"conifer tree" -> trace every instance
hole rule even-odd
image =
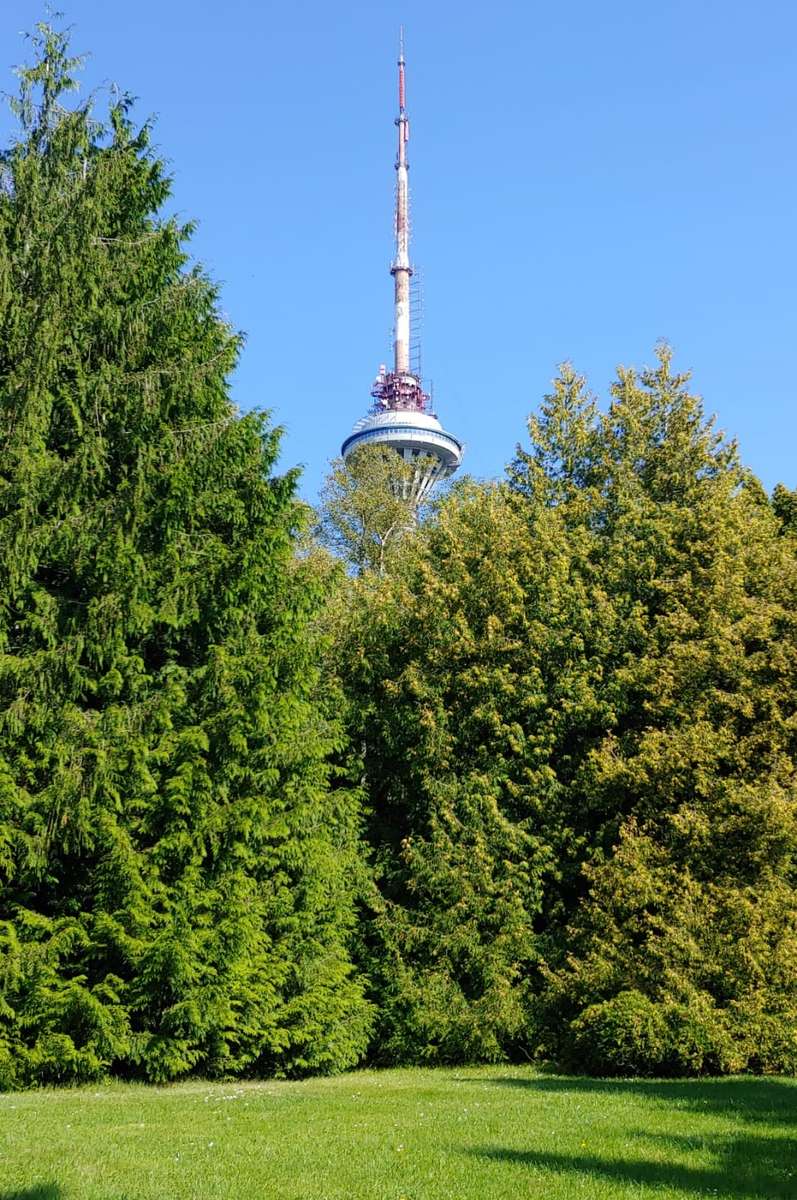
[[[605,1073],[797,1068],[793,1034],[797,1012],[797,949],[795,735],[797,648],[797,567],[792,539],[783,537],[759,486],[739,464],[736,448],[720,439],[664,347],[656,368],[640,373],[621,369],[606,416],[556,402],[533,428],[533,451],[518,456],[512,478],[525,510],[531,493],[555,507],[570,530],[571,577],[588,599],[581,628],[584,693],[591,715],[587,722],[567,716],[550,761],[561,787],[550,839],[562,870],[562,883],[549,890],[540,949],[545,964],[540,1002],[542,1048],[576,1066]]]
[[[332,704],[321,705],[314,629],[323,583],[293,558],[301,511],[294,498],[295,474],[274,475],[280,434],[261,413],[237,414],[229,399],[228,381],[241,341],[219,316],[216,287],[186,257],[191,227],[161,214],[171,186],[150,144],[150,127],[134,128],[128,98],[113,99],[106,124],[95,117],[91,102],[65,105],[78,68],[65,35],[42,24],[34,34],[35,62],[20,72],[19,134],[0,162],[0,824],[0,1083],[7,1085],[97,1078],[110,1071],[165,1081],[195,1069],[204,1073],[332,1071],[357,1061],[367,1039],[368,1011],[348,955],[359,858],[357,801],[352,790],[331,788],[327,760],[343,738]]]
[[[797,533],[797,490],[790,490],[781,484],[777,484],[772,495],[772,506],[775,513],[781,522],[784,530],[793,535]]]
[[[529,976],[535,955],[534,924],[541,904],[541,879],[553,864],[538,834],[538,816],[553,782],[547,764],[549,719],[547,693],[566,632],[561,588],[566,577],[556,514],[550,512],[532,541],[501,487],[484,487],[463,480],[421,529],[387,580],[364,579],[350,585],[349,626],[339,654],[347,692],[352,745],[361,749],[361,766],[371,812],[368,833],[376,866],[378,889],[366,927],[364,952],[379,1009],[375,1054],[383,1061],[450,1062],[501,1058],[526,1041]],[[548,638],[551,624],[558,628],[560,640]]]

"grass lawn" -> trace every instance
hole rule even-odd
[[[367,1072],[298,1083],[211,1084],[195,1082],[163,1088],[118,1085],[0,1095],[0,1200],[365,1200],[478,1200],[644,1198],[670,1200],[700,1197],[797,1198],[797,1080],[741,1078],[711,1081],[599,1081],[548,1076],[515,1067]]]

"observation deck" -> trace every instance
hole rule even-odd
[[[371,414],[357,421],[351,433],[342,445],[341,452],[345,460],[355,448],[368,444],[385,444],[398,451],[407,462],[423,457],[439,459],[438,478],[455,472],[462,460],[463,446],[458,439],[444,430],[438,419],[432,414],[419,411],[387,410]]]

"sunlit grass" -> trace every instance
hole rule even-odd
[[[771,1079],[613,1082],[555,1078],[521,1068],[475,1068],[458,1070],[369,1072],[299,1083],[185,1084],[164,1088],[119,1085],[75,1090],[51,1090],[0,1096],[0,1200],[365,1200],[517,1200],[521,1197],[576,1200],[628,1197],[670,1200],[708,1196],[759,1199],[797,1197],[797,1083]]]

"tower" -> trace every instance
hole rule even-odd
[[[395,255],[391,268],[394,284],[394,362],[391,372],[382,364],[371,391],[374,402],[368,414],[357,422],[340,449],[344,460],[362,445],[378,445],[395,449],[409,465],[415,463],[417,468],[412,478],[410,499],[417,508],[437,481],[454,473],[462,461],[463,445],[455,436],[444,430],[432,408],[430,395],[424,391],[419,375],[413,372],[410,360],[410,338],[411,322],[410,281],[413,271],[409,255],[409,201],[407,147],[409,136],[409,124],[405,100],[405,63],[402,33],[398,66],[398,115],[395,121],[398,135],[395,205]]]

